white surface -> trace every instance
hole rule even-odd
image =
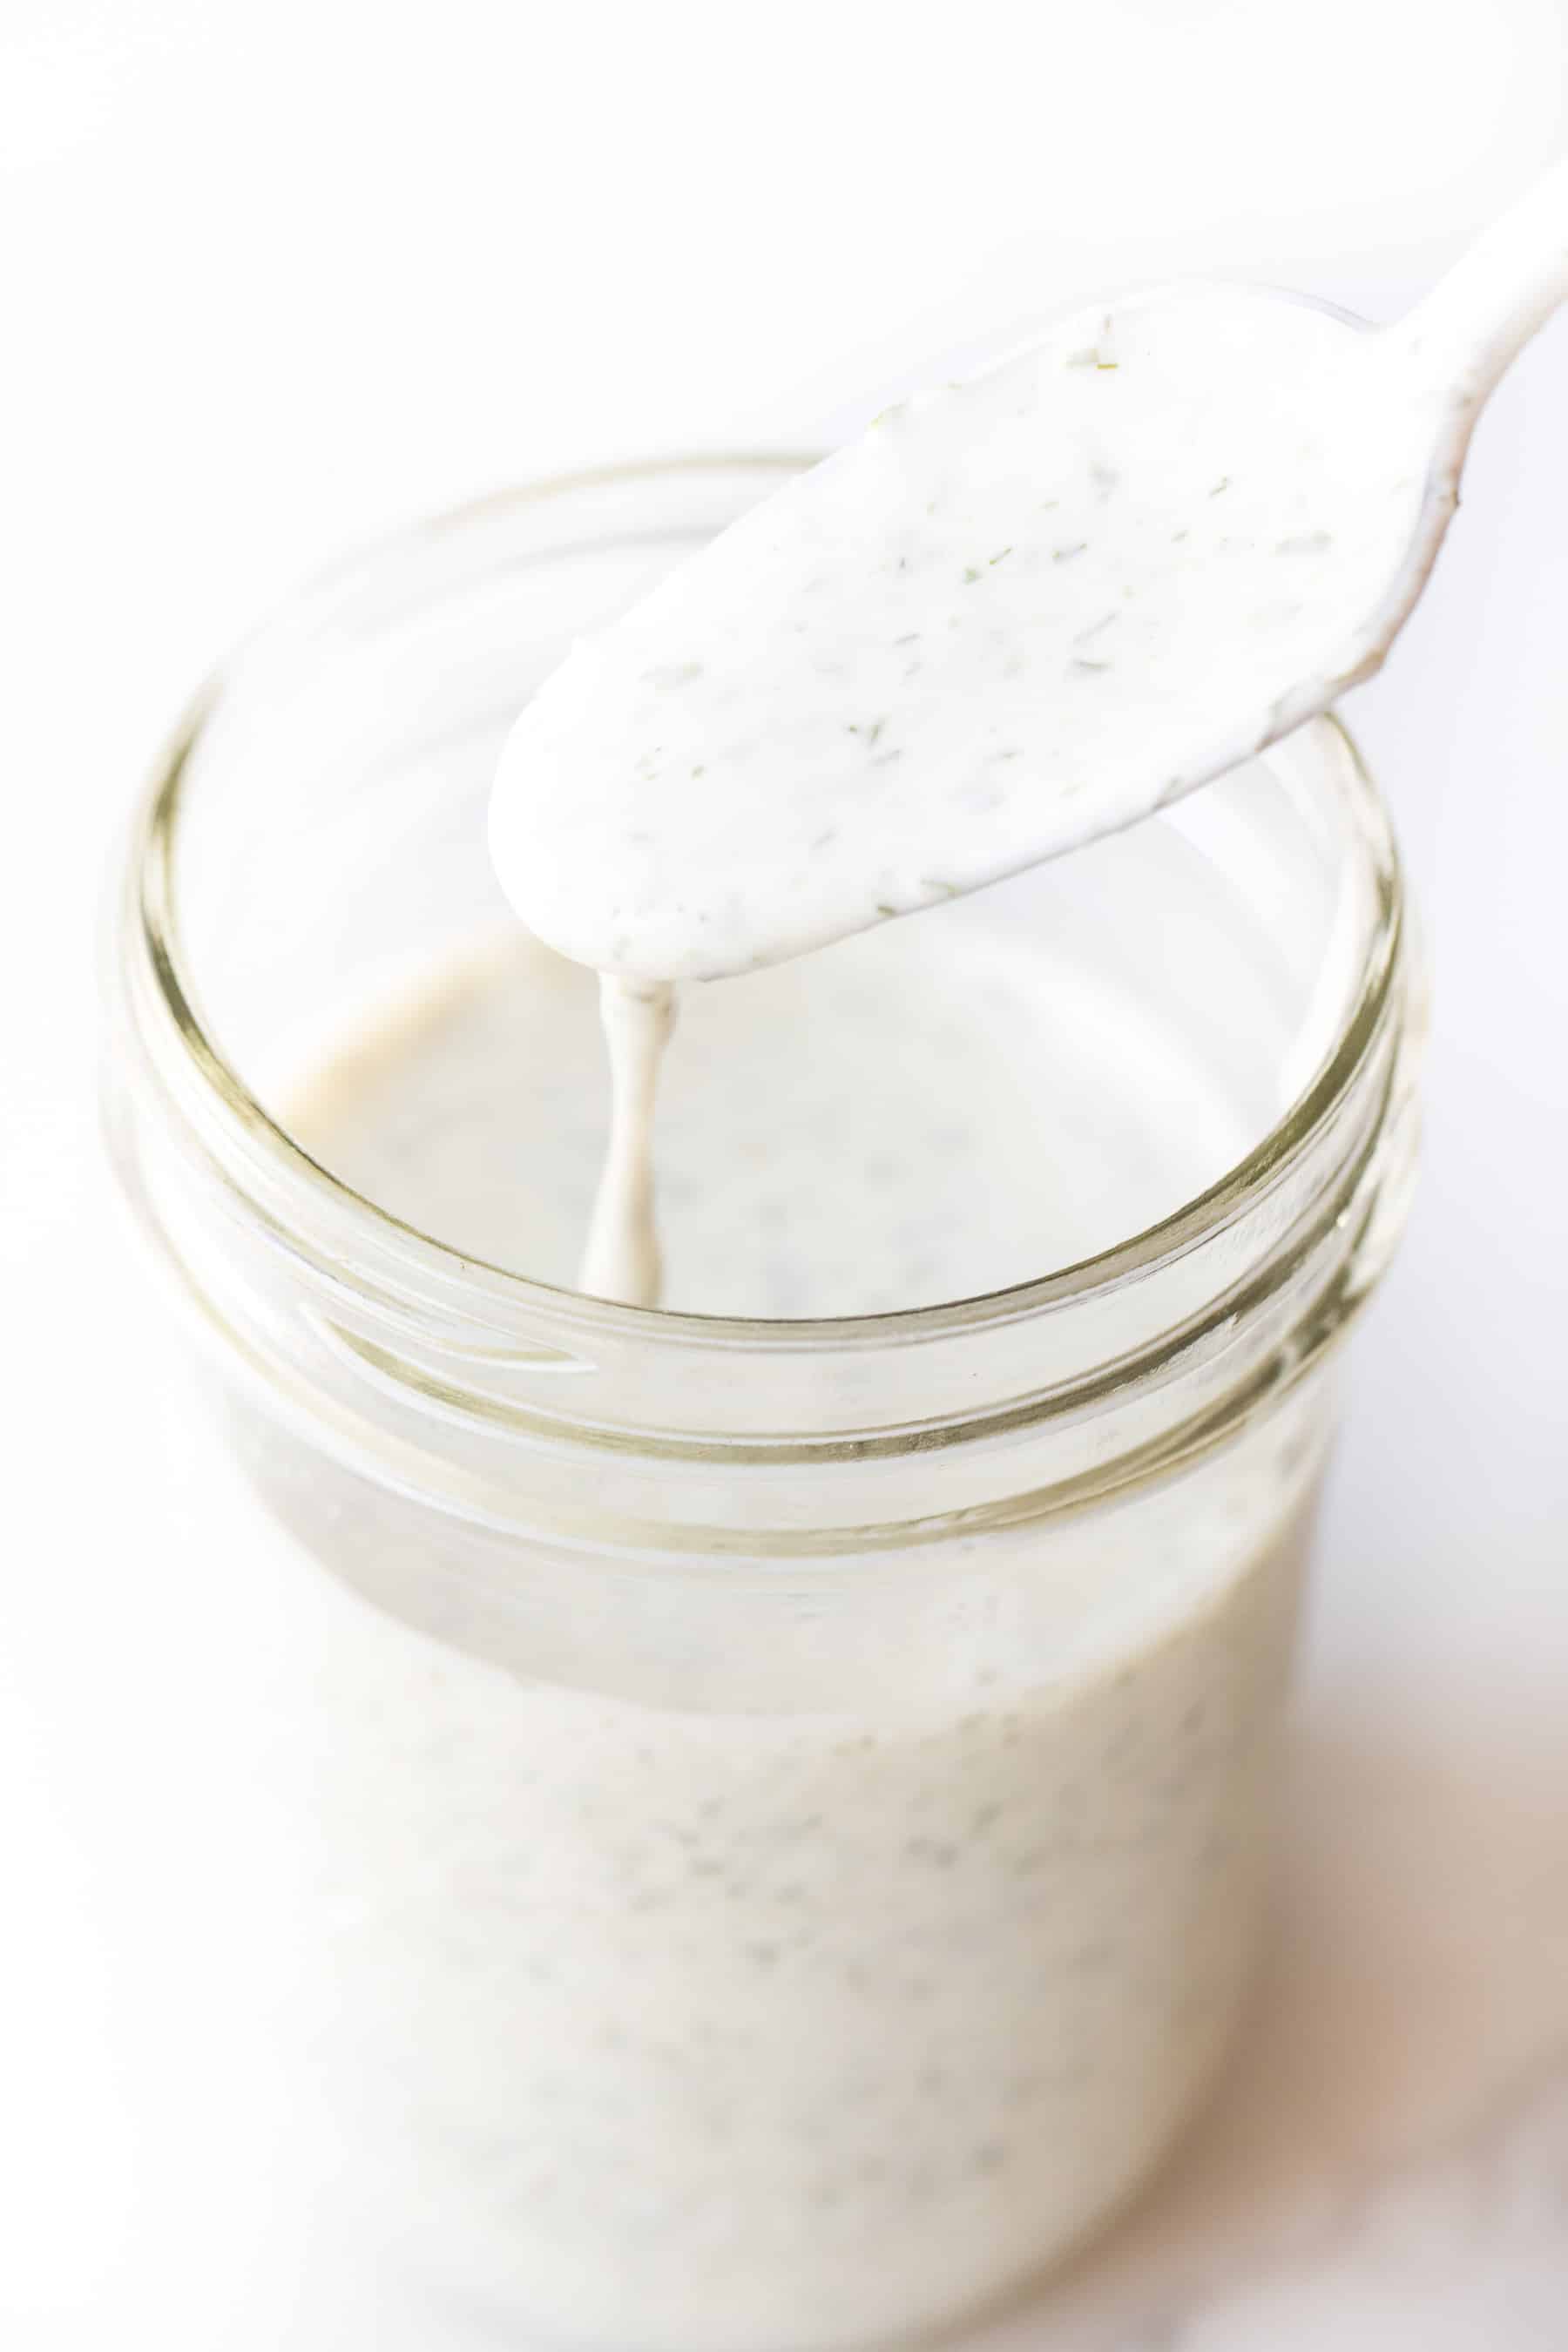
[[[1561,142],[1565,20],[1553,0],[1325,0],[1310,12],[1108,0],[1095,10],[851,8],[371,6],[357,0],[11,0],[0,16],[0,168],[5,169],[5,745],[12,852],[3,866],[0,1140],[7,1499],[0,1759],[10,1901],[0,1969],[0,2332],[30,2352],[157,2344],[163,2352],[447,2352],[449,2337],[317,2252],[310,2300],[285,2258],[256,2269],[254,2212],[289,2204],[254,2061],[225,2025],[268,1958],[227,1927],[242,1867],[287,1892],[289,1855],[268,1844],[264,1728],[246,1710],[267,1663],[267,1592],[233,1548],[208,1549],[224,1507],[185,1433],[148,1293],[107,1213],[89,1111],[92,904],[110,827],[189,679],[256,609],[341,541],[501,479],[637,450],[815,438],[874,411],[934,349],[998,346],[1059,298],[1181,266],[1251,270],[1389,315]],[[1124,2236],[1038,2306],[976,2338],[990,2352],[1180,2343],[1185,2352],[1556,2352],[1568,2336],[1568,2155],[1544,2061],[1568,2047],[1568,1473],[1563,1157],[1568,1135],[1564,619],[1568,614],[1568,320],[1556,323],[1483,423],[1449,552],[1395,663],[1349,714],[1397,804],[1439,973],[1427,1174],[1407,1249],[1359,1349],[1305,1676],[1281,1958],[1228,2105]],[[257,2120],[248,2152],[223,2137],[240,2099]],[[1199,2311],[1181,2335],[1153,2318],[1183,2301]]]

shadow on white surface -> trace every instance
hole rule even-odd
[[[1568,2338],[1568,1850],[1560,1832],[1568,1772],[1568,1722],[1521,1724],[1466,1756],[1451,1729],[1323,1724],[1301,1730],[1293,1756],[1290,1820],[1272,1951],[1219,2096],[1138,2205],[1110,2234],[1022,2307],[963,2340],[966,2352],[1241,2352],[1388,2351],[1407,2340],[1426,2352],[1556,2352]]]

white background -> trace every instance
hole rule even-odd
[[[618,455],[814,441],[855,423],[925,367],[1001,342],[1074,293],[1180,268],[1263,276],[1389,316],[1564,142],[1568,26],[1558,0],[1075,0],[531,6],[522,0],[0,0],[0,719],[6,830],[0,865],[0,1423],[5,1479],[0,1734],[0,2336],[27,2352],[103,2346],[446,2352],[363,2304],[257,2317],[222,2130],[229,2071],[200,1922],[244,1857],[232,1813],[245,1758],[244,1696],[205,1675],[245,1569],[170,1420],[163,1339],[108,1207],[91,1129],[92,915],[111,832],[179,699],[227,638],[342,542],[504,481]],[[1493,2352],[1568,2344],[1568,2204],[1505,2251],[1465,2222],[1394,2233],[1394,2252],[1299,2273],[1276,2242],[1404,2150],[1443,2145],[1490,2100],[1529,2099],[1568,2031],[1568,1399],[1563,1157],[1567,1145],[1568,320],[1529,352],[1482,426],[1450,552],[1392,668],[1349,713],[1395,805],[1427,915],[1438,980],[1427,1176],[1406,1251],[1358,1350],[1305,1679],[1287,1945],[1266,2055],[1165,2210],[1077,2290],[1086,2315],[1106,2281],[1223,2279],[1181,2342],[1211,2352],[1352,2346]],[[1047,2306],[986,2344],[1056,2345]]]

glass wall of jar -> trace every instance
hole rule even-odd
[[[1236,1108],[1237,1151],[1187,1193],[985,1294],[877,1315],[775,1321],[617,1307],[478,1255],[362,1192],[304,1148],[294,1104],[327,1045],[442,971],[479,971],[513,936],[484,855],[484,793],[510,718],[570,642],[755,499],[795,461],[717,461],[587,477],[480,505],[342,566],[245,645],[202,699],[132,832],[109,960],[108,1124],[121,1178],[185,1305],[222,1430],[330,1631],[310,1696],[325,1724],[310,1807],[331,1863],[297,1997],[345,2162],[403,2261],[460,2307],[618,2352],[779,2352],[898,2336],[984,2304],[1048,2263],[1131,2192],[1191,2110],[1223,2052],[1257,1938],[1292,1615],[1334,1408],[1336,1347],[1396,1239],[1412,1168],[1415,996],[1396,858],[1374,793],[1342,732],[1321,723],[1176,809],[1044,874],[916,920],[934,970],[947,923],[1075,961],[1129,1023],[1156,1014],[1176,1063]],[[1187,1117],[1176,1076],[1138,1105],[1154,1129]],[[580,1089],[596,1119],[604,1074],[587,1056]]]

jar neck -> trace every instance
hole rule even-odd
[[[235,1376],[344,1465],[472,1519],[560,1540],[617,1522],[631,1543],[661,1528],[683,1549],[824,1549],[934,1539],[1082,1508],[1190,1462],[1239,1433],[1332,1346],[1381,1272],[1401,1221],[1415,1149],[1411,981],[1396,904],[1352,1017],[1310,1089],[1263,1147],[1210,1193],[1121,1250],[1014,1291],[937,1309],[833,1322],[756,1325],[623,1308],[467,1264],[384,1216],[317,1169],[243,1098],[179,1012],[135,896],[122,918],[110,1129],[116,1157],[142,1221]]]

